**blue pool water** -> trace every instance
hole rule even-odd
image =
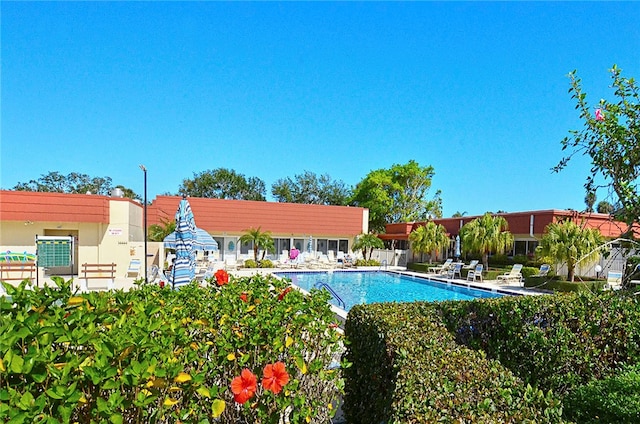
[[[361,272],[347,271],[335,271],[331,272],[282,272],[275,275],[291,279],[292,283],[308,291],[312,289],[317,282],[327,283],[340,297],[345,303],[347,312],[353,305],[381,302],[395,302],[459,300],[471,300],[481,298],[492,298],[504,296],[502,294],[481,290],[476,290],[421,278],[385,272],[365,271]],[[331,301],[334,305],[338,306],[337,300],[333,299]]]

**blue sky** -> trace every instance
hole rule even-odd
[[[414,160],[436,170],[430,195],[441,189],[444,217],[459,211],[471,215],[500,210],[511,212],[555,208],[584,209],[584,184],[590,162],[580,157],[558,175],[549,171],[562,157],[560,140],[582,125],[570,97],[568,72],[577,69],[592,104],[611,96],[609,68],[616,63],[626,76],[640,78],[640,4],[633,2],[378,2],[230,3],[206,2],[1,2],[1,188],[8,189],[53,171],[111,177],[114,185],[121,184],[142,194],[144,178],[138,164],[148,167],[148,196],[177,191],[183,179],[221,167],[264,180],[268,191],[276,180],[310,171],[355,185],[371,171]]]

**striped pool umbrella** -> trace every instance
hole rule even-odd
[[[194,279],[196,262],[195,255],[195,251],[193,248],[193,243],[196,237],[196,229],[194,217],[189,203],[187,199],[183,198],[180,202],[178,209],[175,216],[176,226],[176,233],[175,258],[171,276],[172,287],[175,288],[189,283]]]
[[[197,251],[219,251],[218,244],[209,233],[204,230],[200,228],[196,228],[196,236],[193,242],[193,249]],[[175,249],[177,243],[176,232],[173,232],[167,236],[163,239],[164,247],[167,248]]]

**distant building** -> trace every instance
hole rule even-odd
[[[77,275],[80,263],[116,263],[120,274],[124,274],[131,259],[144,259],[144,205],[127,198],[85,194],[71,194],[0,190],[0,253],[5,251],[35,253],[37,236],[73,238],[73,269],[55,269],[50,272],[65,275],[72,273]],[[348,252],[355,236],[368,231],[368,209],[356,207],[313,205],[219,199],[189,198],[197,226],[211,234],[219,243],[218,259],[231,257],[240,260],[253,256],[252,245],[238,245],[238,239],[247,229],[260,227],[264,231],[270,231],[276,243],[276,254],[295,245],[303,251],[310,247],[314,250],[325,253],[329,250]],[[162,224],[162,220],[173,221],[181,197],[159,196],[147,208],[147,225]],[[149,242],[148,247],[148,264],[164,262],[162,243]]]
[[[565,220],[571,220],[579,224],[581,223],[590,228],[597,228],[605,238],[612,239],[619,237],[627,228],[626,223],[614,220],[609,214],[591,213],[583,213],[571,210],[542,210],[534,211],[495,214],[505,218],[508,224],[508,230],[513,234],[515,241],[507,255],[533,255],[538,244],[543,235],[548,224]],[[386,226],[386,233],[378,236],[385,241],[393,241],[396,247],[402,249],[409,249],[408,243],[409,235],[413,230],[427,222],[391,223]],[[465,217],[433,219],[434,223],[444,226],[452,240],[451,246],[447,249],[446,256],[453,256],[454,242],[455,236],[459,235],[461,226],[481,216],[463,216]],[[635,226],[637,235],[640,235],[639,227]]]

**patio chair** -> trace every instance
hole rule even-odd
[[[516,282],[520,283],[522,280],[522,276],[520,272],[523,266],[522,264],[514,264],[510,272],[497,276],[498,282]]]
[[[141,260],[139,259],[131,259],[130,262],[129,266],[127,270],[127,274],[126,275],[127,277],[132,275],[135,277],[139,277],[140,270],[141,266]]]
[[[226,258],[224,262],[225,264],[224,269],[228,271],[229,270],[237,270],[238,268],[238,266],[236,258],[230,257],[232,258]]]
[[[469,269],[473,270],[477,265],[479,262],[479,260],[471,260],[469,264],[464,266],[463,265],[463,269]]]
[[[445,274],[448,269],[450,265],[453,261],[453,259],[447,259],[442,265],[438,266],[430,267],[428,268],[429,272],[435,273],[439,273],[445,270]]]
[[[482,269],[483,271],[483,264],[477,264],[474,270],[469,271],[467,275],[467,281],[476,281],[477,278],[481,282],[483,282]]]
[[[540,267],[540,268],[537,275],[534,276],[539,277],[547,276],[551,268],[549,264],[542,264]]]
[[[455,279],[457,275],[459,279],[463,278],[461,276],[462,263],[456,263],[449,267],[448,271],[447,272],[447,278],[450,279]]]
[[[614,290],[618,290],[622,288],[622,277],[623,275],[622,271],[609,271],[607,275],[607,281],[605,287],[605,289]]]

